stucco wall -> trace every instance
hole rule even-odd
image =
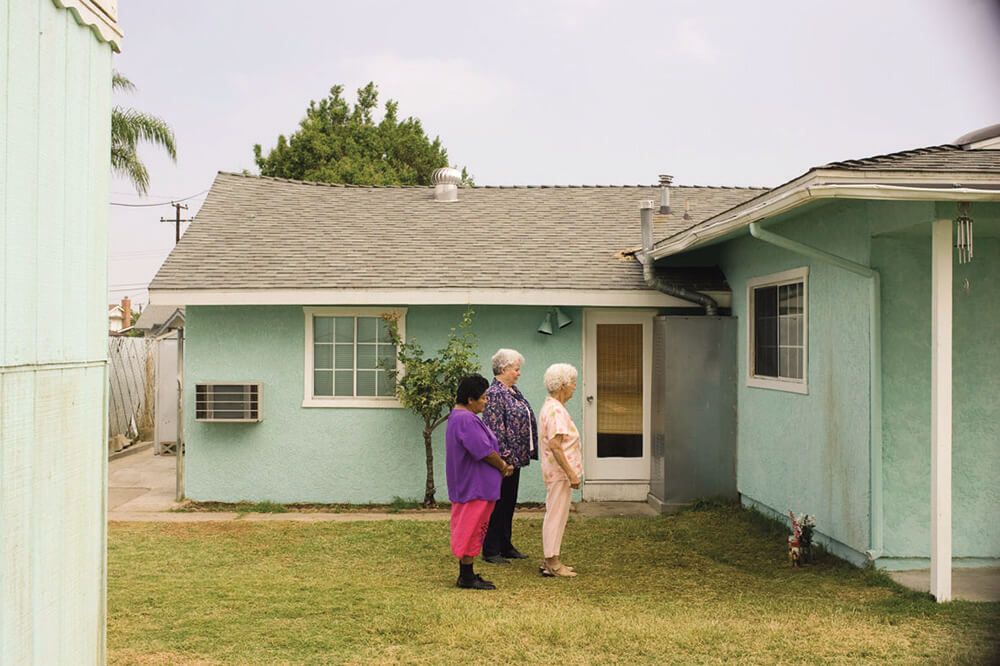
[[[396,496],[406,499],[423,499],[425,466],[421,419],[406,409],[303,408],[304,315],[302,307],[188,307],[186,311],[185,383],[187,399],[185,420],[187,496],[194,500],[305,502],[389,502]],[[577,308],[562,308],[575,322],[549,337],[535,332],[547,308],[475,306],[474,330],[478,336],[483,375],[492,380],[490,358],[498,347],[514,347],[526,357],[518,385],[537,412],[546,394],[541,381],[545,368],[553,362],[569,362],[581,369],[582,312]],[[252,424],[195,423],[191,407],[195,383],[206,381],[263,381],[263,421]],[[464,306],[418,306],[407,308],[406,337],[415,337],[427,352],[443,347],[449,329],[458,324]],[[544,490],[537,461],[522,471],[519,501],[544,501]],[[438,500],[448,500],[444,468],[444,424],[435,431],[435,478]],[[579,395],[567,405],[577,424],[582,423]]]
[[[700,251],[699,262],[719,261],[733,289],[733,315],[740,318],[738,487],[749,503],[782,514],[789,509],[816,514],[818,531],[851,549],[842,553],[858,561],[869,545],[869,300],[867,279],[746,237]],[[883,551],[886,558],[916,559],[929,557],[930,487],[930,221],[956,216],[954,204],[842,201],[820,205],[766,226],[771,231],[879,270],[882,282],[883,472]],[[974,203],[972,210],[977,230],[975,261],[963,267],[955,263],[954,334],[953,554],[957,558],[1000,558],[1000,529],[988,518],[1000,503],[1000,399],[1000,355],[995,350],[1000,334],[1000,206]],[[747,387],[747,279],[808,265],[808,271],[809,395]],[[882,559],[878,566],[894,566],[891,560]],[[967,294],[962,285],[967,277],[970,287]]]
[[[862,554],[869,546],[869,284],[868,279],[745,236],[720,248],[718,257],[733,291],[733,314],[740,319],[738,338],[738,489],[745,497],[783,514],[790,510],[816,515],[818,531]],[[747,280],[802,266],[808,266],[808,395],[747,386]],[[767,227],[772,231],[867,265],[868,257],[867,223],[861,204],[825,205],[808,214]]]
[[[872,261],[883,275],[884,467],[885,491],[885,552],[900,558],[928,558],[930,550],[930,413],[931,395],[930,238],[927,224],[904,234],[890,234],[873,238]],[[954,264],[953,319],[953,445],[952,449],[953,555],[960,558],[1000,558],[1000,527],[991,517],[1000,505],[1000,370],[997,342],[1000,338],[1000,245],[997,207],[979,204],[972,209],[979,233],[975,243],[975,258],[969,265]]]
[[[111,48],[52,2],[0,2],[0,200],[0,585],[0,664],[104,663],[106,445],[104,441],[107,337],[107,228],[108,224]]]

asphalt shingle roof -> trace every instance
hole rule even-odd
[[[659,186],[604,186],[475,187],[459,189],[458,203],[436,202],[430,187],[360,187],[309,183],[220,172],[194,221],[154,278],[150,289],[211,289],[438,288],[447,287],[496,288],[629,289],[644,288],[641,267],[634,258],[622,257],[618,251],[640,245],[639,205],[642,200],[659,200]],[[685,187],[671,187],[672,213],[654,218],[654,235],[658,238],[671,235],[762,193],[762,188]]]
[[[942,172],[998,174],[1000,170],[1000,150],[965,150],[955,145],[947,144],[858,159],[828,163],[819,169],[837,169],[853,171],[896,171],[937,173]]]

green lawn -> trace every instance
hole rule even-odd
[[[458,567],[449,552],[447,522],[267,523],[112,524],[109,531],[108,654],[110,664],[421,662],[426,663],[723,663],[989,663],[1000,654],[1000,604],[933,603],[928,595],[905,591],[880,574],[859,570],[829,556],[816,565],[792,570],[785,557],[785,531],[758,515],[732,506],[718,506],[662,518],[570,520],[562,555],[581,575],[574,579],[540,578],[537,569],[540,553],[540,520],[515,520],[515,544],[534,557],[504,567],[476,562],[477,571],[498,585],[497,591],[459,590],[454,585]]]

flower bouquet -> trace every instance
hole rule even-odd
[[[793,566],[799,566],[803,563],[813,561],[812,549],[813,532],[815,525],[815,517],[809,514],[802,514],[797,517],[790,509],[789,514],[793,534],[789,536],[789,557]]]

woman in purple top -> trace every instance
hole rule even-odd
[[[513,467],[504,462],[498,454],[497,439],[478,417],[486,405],[489,382],[479,374],[465,376],[459,383],[455,406],[449,415],[446,427],[446,475],[451,506],[451,550],[460,561],[460,574],[457,581],[457,587],[476,589],[496,589],[494,585],[473,572],[473,559],[479,554],[493,507],[500,494],[501,478],[513,474]]]
[[[533,409],[515,385],[525,358],[514,349],[499,349],[492,358],[492,367],[495,378],[487,393],[488,402],[483,413],[483,421],[497,437],[500,457],[514,468],[513,474],[502,481],[499,498],[494,508],[483,544],[483,560],[496,564],[509,564],[509,558],[522,559],[528,557],[516,549],[511,541],[512,521],[518,492],[520,468],[528,466],[531,459],[538,460],[538,431]]]

